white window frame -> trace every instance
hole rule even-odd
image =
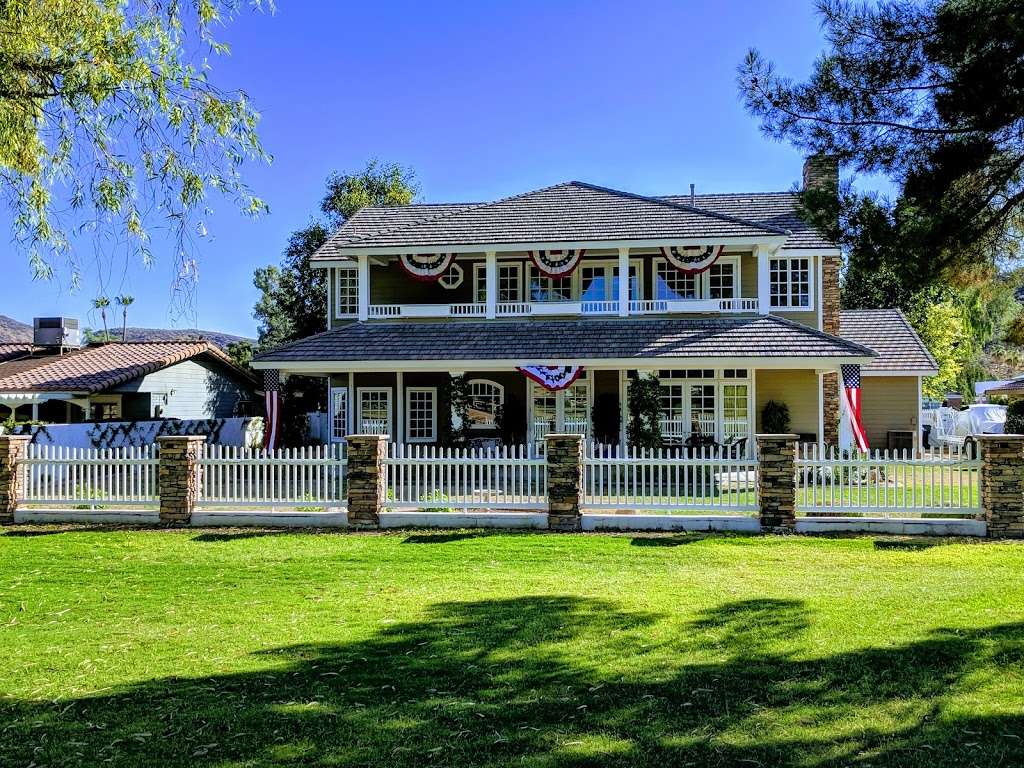
[[[816,259],[810,256],[774,256],[769,258],[768,268],[769,272],[768,288],[769,294],[767,300],[770,310],[775,311],[815,311]],[[794,295],[792,290],[793,282],[794,262],[806,262],[807,268],[807,304],[793,304]],[[774,269],[773,264],[777,262],[782,262],[786,264],[784,272],[785,278],[785,294],[779,297],[780,303],[776,304],[772,302],[773,297],[772,290],[773,285],[784,285],[780,282],[771,280],[771,274]]]
[[[349,391],[347,386],[340,387],[330,387],[329,396],[329,430],[331,443],[343,442],[350,432],[348,403]],[[344,423],[343,434],[339,435],[336,429],[336,420],[340,417]],[[339,410],[337,402],[340,395],[341,405]]]
[[[485,379],[480,378],[476,379],[471,379],[466,382],[471,391],[474,384],[478,384],[491,386],[497,390],[497,407],[500,408],[504,406],[505,402],[505,389],[503,385],[490,379]],[[475,430],[487,430],[497,428],[496,421],[489,424],[476,422],[471,422],[469,428]]]
[[[589,299],[585,301],[618,301],[618,291],[614,281],[615,275],[619,265],[617,260],[601,260],[581,261],[574,272],[574,279],[573,290],[574,300],[583,301],[582,272],[584,268],[603,268],[605,272],[605,297],[598,299]],[[629,260],[629,269],[635,271],[637,278],[637,296],[629,295],[629,301],[639,301],[644,299],[644,278],[643,259],[635,258]]]
[[[728,264],[732,266],[734,277],[734,299],[742,298],[742,279],[741,258],[739,254],[721,256],[714,264],[719,265]],[[701,273],[694,276],[696,295],[694,299],[680,299],[683,300],[699,300],[710,299],[710,268]],[[659,268],[663,264],[666,270],[676,270],[664,257],[658,257],[653,260],[652,276],[654,281],[654,290],[657,290],[657,279]],[[653,299],[657,297],[652,293]]]
[[[345,319],[358,317],[359,301],[359,291],[358,270],[354,268],[336,268],[333,284],[333,292],[335,319]],[[351,312],[344,312],[342,306],[342,280],[343,276],[353,281],[353,285],[355,290],[354,297],[354,301]]]
[[[359,425],[359,431],[362,432],[362,426],[364,422],[363,405],[363,397],[364,393],[385,393],[387,406],[386,407],[387,413],[385,434],[390,437],[393,433],[393,395],[391,387],[357,387],[357,422]]]
[[[684,375],[661,377],[660,382],[663,389],[660,397],[665,398],[665,388],[679,386],[679,400],[681,419],[687,425],[692,424],[693,412],[689,385],[714,386],[714,440],[723,441],[729,437],[725,432],[725,387],[732,385],[744,386],[746,390],[746,404],[747,418],[745,435],[748,439],[747,451],[752,450],[749,441],[753,438],[755,423],[754,400],[754,369],[744,367],[745,375],[725,377],[725,369],[715,369],[712,377],[703,376],[688,377]],[[659,418],[667,418],[668,414],[663,409]],[[688,369],[677,369],[681,375]]]
[[[523,285],[523,294],[525,302],[536,303],[550,303],[569,302],[578,300],[579,292],[579,276],[578,278],[579,266],[574,272],[574,274],[565,278],[551,278],[541,272],[534,264],[530,263],[526,275],[526,279]],[[535,277],[540,279],[555,280],[567,279],[569,282],[569,294],[568,298],[541,300],[535,300],[532,296],[530,289],[531,282]]]
[[[438,392],[437,387],[405,387],[405,442],[410,443],[431,443],[437,441],[438,403]],[[428,436],[412,437],[413,418],[412,397],[413,393],[430,393],[431,397],[430,422],[430,433]]]
[[[438,283],[443,288],[447,290],[453,290],[461,286],[464,281],[465,275],[463,267],[460,264],[453,262],[445,273],[438,278]]]
[[[523,301],[524,287],[522,276],[523,271],[521,262],[504,262],[498,261],[496,267],[496,278],[498,282],[495,293],[498,303],[518,303]],[[486,263],[477,261],[473,266],[473,303],[484,304],[486,300]],[[515,282],[517,298],[501,300],[501,273],[503,269],[515,271]]]

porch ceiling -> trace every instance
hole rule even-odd
[[[253,363],[260,368],[293,368],[315,363],[431,361],[441,365],[449,361],[481,361],[566,364],[570,362],[627,360],[662,365],[677,361],[802,361],[808,366],[832,367],[841,362],[868,362],[876,355],[871,349],[771,315],[748,318],[677,318],[549,320],[468,322],[464,321],[351,323],[259,355]]]

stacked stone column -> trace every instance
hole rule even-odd
[[[1024,435],[982,435],[977,437],[981,455],[980,491],[983,518],[987,522],[988,536],[996,538],[1024,538]]]
[[[840,336],[840,272],[841,260],[839,256],[825,256],[821,258],[822,280],[822,295],[821,299],[822,327],[825,333],[835,336]],[[823,377],[822,387],[823,431],[822,439],[826,445],[837,446],[839,439],[839,421],[840,415],[838,373],[825,373]]]
[[[348,499],[347,519],[350,526],[364,528],[375,528],[379,526],[380,516],[386,497],[386,475],[384,461],[387,451],[387,437],[383,435],[350,435],[346,438],[347,444],[347,465],[346,476]]]
[[[796,491],[796,478],[795,455],[798,436],[794,434],[758,434],[756,440],[759,460],[758,481],[759,513],[762,531],[792,531],[795,526]]]
[[[9,524],[14,522],[14,515],[22,490],[23,475],[18,469],[18,463],[31,440],[31,436],[13,435],[0,435],[0,524]]]
[[[578,434],[547,434],[545,440],[548,498],[548,521],[549,529],[559,531],[579,531],[581,526],[581,498],[583,490],[583,461],[584,457],[583,436]]]
[[[205,435],[191,436],[162,436],[156,438],[159,448],[159,467],[158,471],[160,494],[159,518],[162,523],[176,525],[188,525],[198,500],[201,468],[198,463],[206,440]]]

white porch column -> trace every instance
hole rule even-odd
[[[393,441],[400,444],[405,443],[405,414],[404,379],[402,371],[396,371],[396,384],[395,388],[396,392],[395,401],[396,423],[396,435],[392,437]]]
[[[496,251],[487,251],[485,255],[485,305],[486,318],[493,319],[496,317],[497,293],[497,272]]]
[[[360,426],[355,424],[356,404],[356,392],[354,384],[354,373],[350,371],[347,377],[347,382],[348,394],[346,400],[346,422],[348,434],[356,434],[361,433]]]
[[[38,401],[33,401],[31,407],[31,417],[33,421],[39,421],[39,405]]]
[[[629,247],[618,248],[618,312],[619,316],[624,317],[629,315],[630,280],[629,277]]]
[[[369,306],[369,263],[368,256],[364,255],[357,256],[358,276],[358,320],[363,321],[368,320]]]
[[[769,252],[766,246],[757,246],[754,251],[757,261],[758,310],[759,314],[766,315],[770,313],[770,285]]]

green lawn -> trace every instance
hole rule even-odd
[[[14,527],[0,533],[0,765],[177,766],[687,766],[1011,766],[1024,764],[1024,546],[1005,543],[857,538],[425,533],[374,535],[223,531],[101,531]]]

